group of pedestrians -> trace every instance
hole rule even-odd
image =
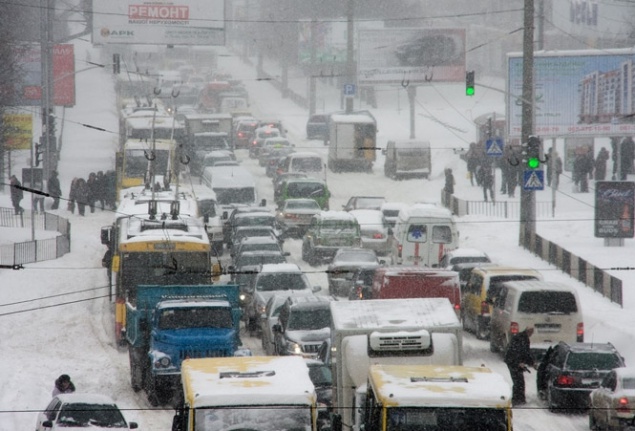
[[[92,213],[94,213],[98,203],[102,211],[108,206],[114,209],[114,201],[115,187],[114,178],[109,175],[105,175],[102,170],[97,173],[91,172],[86,180],[80,177],[74,178],[71,183],[68,202],[68,210],[74,212],[76,205],[79,215],[84,216],[87,205]]]
[[[103,210],[107,208],[116,210],[116,179],[114,171],[100,172],[91,172],[87,180],[78,176],[72,180],[68,197],[68,210],[74,213],[76,206],[79,215],[84,216],[87,206],[93,214],[97,205]],[[46,189],[53,201],[51,209],[55,210],[59,209],[60,199],[63,197],[58,172],[53,169],[46,183],[46,187],[41,184],[36,189]],[[20,204],[24,196],[24,188],[16,176],[12,175],[10,179],[10,189],[12,205],[17,216],[25,211]],[[44,213],[44,202],[45,196],[41,194],[34,194],[34,210]]]

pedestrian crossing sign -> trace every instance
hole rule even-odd
[[[486,155],[492,157],[501,157],[503,154],[503,149],[504,143],[501,138],[491,138],[486,141]]]
[[[544,190],[544,170],[525,170],[523,177],[523,191],[529,191]]]

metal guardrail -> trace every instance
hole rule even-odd
[[[533,232],[521,246],[525,248],[545,261],[555,266],[573,278],[585,284],[613,302],[623,306],[622,285],[622,280],[595,266],[591,263],[567,250],[555,243]],[[464,216],[470,214],[476,214],[491,217],[520,219],[520,202],[510,202],[506,201],[500,202],[466,201],[441,191],[442,204],[449,209],[457,216]],[[536,217],[549,217],[552,213],[551,202],[536,202]]]
[[[70,252],[70,235],[71,229],[70,222],[66,219],[51,213],[35,214],[32,220],[30,212],[25,212],[16,216],[13,208],[0,208],[0,227],[11,228],[30,228],[32,222],[36,230],[55,231],[61,234],[54,238],[0,245],[0,265],[16,265],[56,259]]]

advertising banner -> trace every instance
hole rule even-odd
[[[3,132],[4,150],[21,150],[30,149],[33,141],[33,121],[32,114],[11,114],[5,113],[3,116]]]
[[[602,238],[633,238],[635,233],[633,225],[634,219],[635,195],[635,183],[628,181],[599,181],[595,183],[596,196],[595,209],[595,237]]]
[[[169,45],[225,45],[225,0],[120,0],[94,2],[93,8],[92,43],[97,44],[146,44]]]
[[[466,36],[465,29],[421,28],[389,28],[384,29],[359,29],[358,66],[358,84],[397,84],[406,82],[410,84],[430,82],[465,82]]]
[[[534,54],[534,134],[547,138],[580,136],[593,137],[622,136],[635,134],[635,97],[633,85],[635,50],[595,50],[540,52]],[[508,54],[507,106],[508,132],[509,137],[519,137],[521,133],[522,115],[523,59],[520,53]]]
[[[59,44],[54,46],[52,58],[53,62],[53,105],[71,107],[75,105],[75,69],[74,44]],[[41,106],[42,96],[42,90],[41,83],[42,79],[40,45],[35,45],[20,51],[18,61],[23,74],[16,92],[18,97],[15,106]]]

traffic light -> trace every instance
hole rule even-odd
[[[541,142],[538,136],[529,136],[528,141],[526,145],[526,162],[527,168],[532,169],[539,169],[540,167],[542,157],[541,156]]]
[[[115,53],[114,55],[113,53],[113,73],[115,74],[119,74],[120,72],[120,54]]]
[[[468,96],[472,96],[475,94],[474,81],[475,72],[473,71],[467,71],[466,74],[466,95]]]

